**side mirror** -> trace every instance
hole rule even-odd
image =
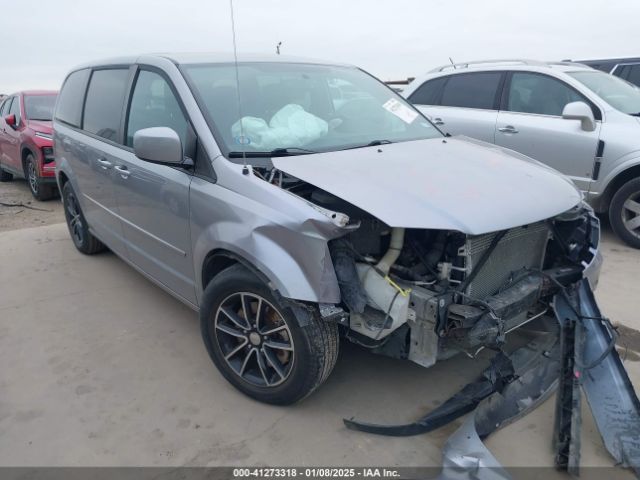
[[[567,104],[564,108],[562,114],[562,119],[580,120],[582,130],[590,132],[596,130],[596,124],[592,109],[585,103],[581,101],[575,101]]]
[[[148,161],[169,164],[181,164],[184,160],[183,149],[180,138],[173,129],[165,127],[154,127],[138,130],[134,135],[133,141],[134,153],[138,158]]]
[[[16,125],[16,119],[15,114],[10,114],[4,118],[4,119],[8,126],[15,127]]]

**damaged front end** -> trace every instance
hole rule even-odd
[[[511,217],[529,217],[530,223],[510,227],[504,219],[474,223],[457,202],[455,216],[446,219],[432,201],[427,208],[418,206],[412,210],[416,214],[433,215],[443,228],[426,228],[433,219],[403,220],[408,225],[390,220],[390,209],[378,201],[366,204],[369,198],[359,189],[353,191],[334,186],[327,178],[304,178],[309,172],[292,161],[279,164],[292,172],[283,174],[278,165],[261,177],[298,197],[338,222],[343,234],[326,242],[340,292],[340,303],[319,303],[319,314],[327,320],[340,323],[345,338],[378,354],[405,359],[426,367],[461,353],[473,358],[484,348],[497,352],[482,375],[422,418],[405,425],[380,425],[349,419],[344,422],[351,429],[391,436],[406,436],[428,432],[472,411],[465,425],[449,439],[444,451],[444,476],[482,477],[478,469],[509,477],[481,442],[489,434],[536,407],[559,387],[554,443],[556,466],[573,474],[579,472],[580,386],[584,387],[609,451],[622,465],[640,466],[640,416],[640,405],[613,345],[615,338],[609,321],[600,315],[591,292],[597,285],[602,259],[599,251],[600,225],[590,206],[578,201],[544,219],[526,212],[525,203],[516,204],[509,213]],[[536,332],[526,345],[515,349],[507,341],[513,331]],[[581,378],[592,369],[605,368],[598,385]],[[615,408],[609,401],[613,398],[627,409]],[[471,227],[464,229],[454,227],[464,222]],[[507,226],[493,231],[490,224]],[[441,191],[441,201],[451,193]],[[609,388],[616,392],[605,398]]]
[[[540,317],[552,315],[551,302],[558,289],[574,284],[587,274],[595,287],[601,260],[598,253],[599,221],[588,207],[581,205],[568,212],[548,220],[482,235],[468,235],[454,231],[390,228],[374,218],[359,218],[360,228],[329,243],[342,298],[342,306],[348,314],[349,328],[347,335],[354,342],[363,344],[376,353],[407,359],[426,367],[461,352],[474,357],[482,348],[499,349],[505,342],[506,334]]]

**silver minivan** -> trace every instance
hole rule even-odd
[[[353,66],[271,56],[234,60],[232,55],[151,55],[98,62],[75,68],[64,81],[54,115],[56,170],[71,238],[79,251],[89,255],[108,248],[155,283],[200,313],[202,337],[210,356],[225,378],[242,392],[266,403],[287,404],[304,398],[327,378],[337,360],[340,336],[378,353],[409,360],[426,367],[462,351],[472,355],[484,347],[501,348],[510,332],[533,321],[554,316],[552,299],[559,289],[572,288],[586,278],[594,288],[599,272],[599,222],[571,181],[555,171],[524,156],[468,138],[448,138],[412,106],[374,77]]]
[[[442,131],[451,135],[465,135],[514,150],[544,163],[570,177],[584,194],[597,213],[608,213],[611,225],[616,234],[630,246],[640,249],[640,117],[640,89],[624,80],[580,64],[569,62],[541,62],[529,60],[491,60],[448,65],[437,68],[415,80],[403,91],[403,95],[433,121]]]

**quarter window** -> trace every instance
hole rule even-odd
[[[569,86],[562,82],[546,75],[527,73],[513,73],[507,100],[507,111],[555,116],[561,116],[564,108],[568,103],[579,101],[589,103],[586,99]]]
[[[612,73],[614,75],[621,78],[626,79],[627,79],[628,76],[631,68],[631,65],[624,65],[615,69]],[[605,72],[608,73],[610,72]]]
[[[446,83],[447,77],[440,77],[423,83],[419,88],[410,95],[409,101],[417,105],[438,105],[439,101],[439,97],[443,86]]]
[[[155,127],[168,127],[174,130],[179,136],[184,147],[187,139],[188,124],[178,102],[166,80],[160,75],[153,72],[142,70],[138,76],[132,97],[128,120],[126,139],[126,145],[133,146],[133,138],[136,131],[146,128]]]
[[[55,118],[65,123],[75,127],[80,127],[81,123],[82,109],[87,83],[90,73],[88,69],[72,72],[66,80],[61,91],[56,105]]]
[[[8,113],[12,99],[12,97],[7,97],[9,98],[6,98],[2,105],[0,109],[0,115],[4,116],[8,115]]]
[[[640,86],[640,64],[635,64],[637,65],[630,65],[629,68],[629,72],[626,78],[630,83],[632,83],[637,86]]]
[[[85,105],[83,124],[83,129],[89,132],[109,140],[117,141],[122,117],[122,111],[129,73],[128,69],[95,70],[91,77]]]
[[[446,106],[471,108],[482,109],[495,109],[496,103],[496,98],[502,74],[501,72],[479,72],[478,73],[451,75],[448,79],[443,91],[441,105]]]

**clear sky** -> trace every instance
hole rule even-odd
[[[242,52],[275,53],[276,44],[281,41],[283,54],[320,58],[359,65],[384,80],[416,75],[448,62],[448,56],[457,61],[514,57],[551,60],[619,56],[640,56],[640,0],[394,0],[234,0],[238,50]],[[170,51],[232,51],[229,0],[0,0],[0,94],[30,88],[58,88],[67,71],[75,65],[92,59],[129,54]]]

